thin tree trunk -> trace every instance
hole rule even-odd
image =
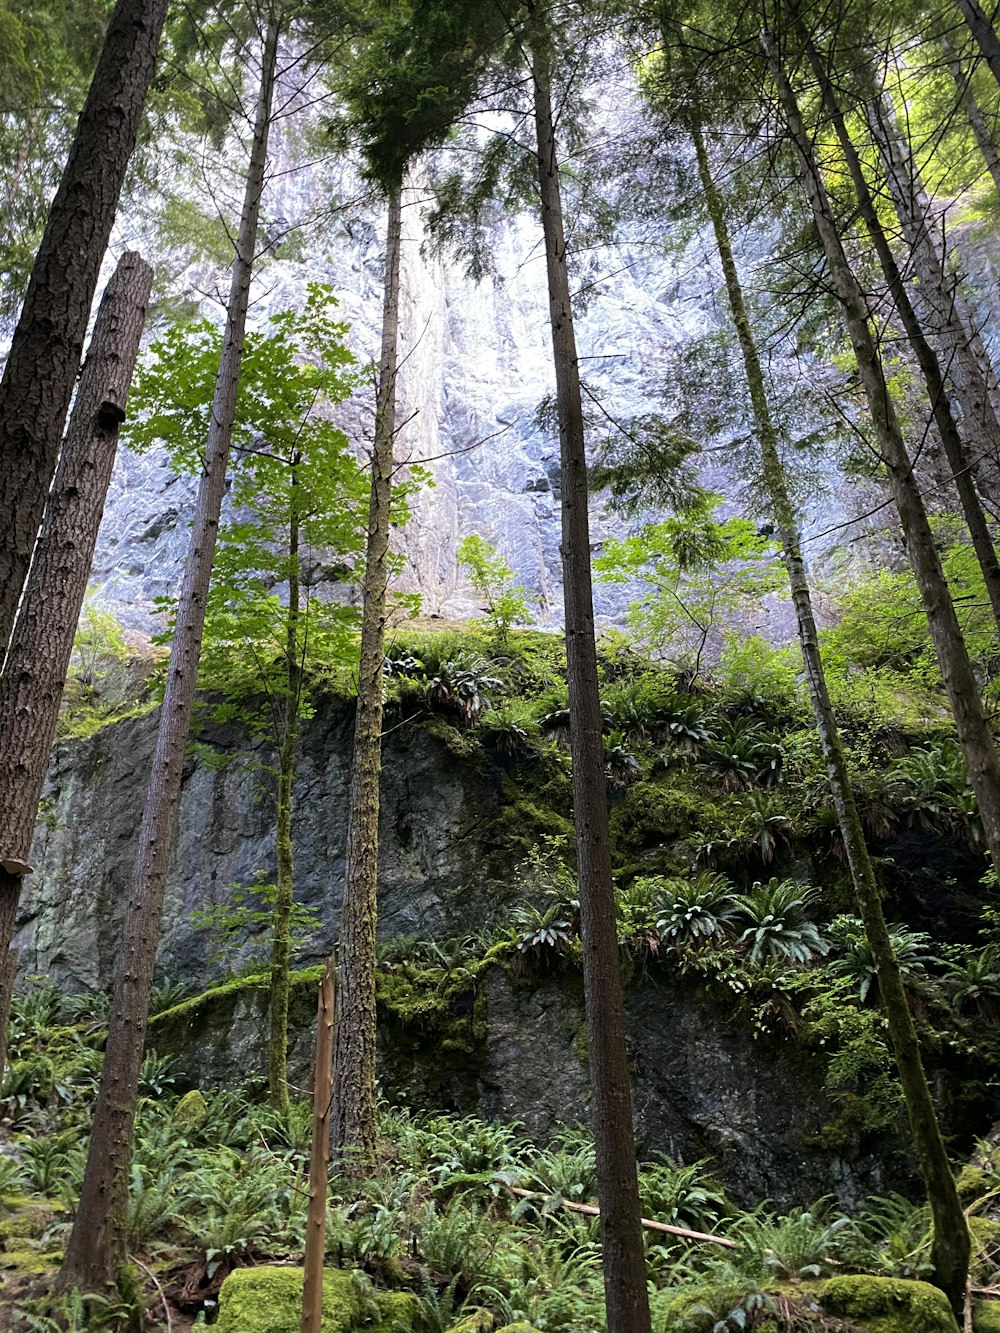
[[[299,533],[295,472],[298,458],[292,464],[291,499],[289,517],[289,600],[286,615],[286,682],[287,694],[283,736],[280,744],[276,828],[276,849],[277,881],[273,915],[270,999],[270,1030],[268,1066],[269,1096],[272,1106],[286,1114],[288,1109],[287,1066],[289,982],[291,951],[291,919],[294,885],[292,825],[301,682],[299,628],[300,604]]]
[[[556,138],[552,112],[550,49],[544,8],[532,6],[530,37],[540,199],[545,248],[561,452],[562,551],[573,785],[588,1043],[600,1208],[604,1282],[609,1333],[648,1333],[650,1321],[639,1204],[629,1078],[625,1042],[624,1010],[612,880],[591,576],[587,468],[579,371],[569,285]]]
[[[885,919],[880,895],[854,797],[845,756],[827,686],[794,509],[788,491],[760,363],[732,251],[722,201],[715,186],[699,126],[694,131],[699,168],[724,272],[729,302],[746,372],[765,483],[771,498],[788,574],[809,694],[824,755],[833,803],[843,838],[858,906],[876,965],[881,1002],[887,1020],[914,1143],[934,1222],[932,1253],[935,1276],[953,1304],[964,1295],[969,1255],[968,1231],[926,1079],[913,1020]]]
[[[100,1290],[113,1282],[124,1253],[124,1219],[137,1093],[173,828],[180,796],[183,757],[195,699],[197,670],[237,396],[260,208],[264,182],[280,20],[272,12],[264,44],[261,78],[245,196],[237,242],[227,319],[201,481],[195,511],[145,809],[139,833],[133,884],[127,907],[109,1022],[109,1033],[79,1205],[58,1279],[60,1289]]]
[[[1000,634],[1000,566],[981,501],[972,476],[971,464],[952,411],[938,357],[927,338],[910,300],[907,288],[878,215],[860,159],[832,85],[826,65],[805,31],[793,0],[787,6],[817,80],[826,109],[835,130],[855,188],[859,211],[886,279],[904,330],[922,373],[933,415],[956,487],[978,562],[980,566],[997,629]]]
[[[870,125],[885,168],[888,186],[910,253],[910,263],[920,285],[914,290],[924,314],[923,325],[932,332],[941,352],[941,360],[962,407],[965,436],[973,443],[975,467],[985,494],[995,509],[1000,500],[1000,402],[990,360],[955,278],[946,274],[943,244],[933,233],[930,224],[930,207],[909,147],[900,135],[888,96],[878,94],[870,105]]]
[[[152,283],[152,269],[135,253],[126,253],[109,282],[98,313],[75,404],[0,685],[0,809],[3,821],[0,836],[0,862],[27,864],[50,753],[57,726],[63,689],[115,456],[123,410],[138,351]],[[21,878],[0,866],[0,957],[7,957],[14,932]],[[9,995],[0,986],[0,1083],[5,1063]]]
[[[399,316],[402,189],[400,183],[391,192],[388,211],[383,320],[363,595],[358,693],[349,805],[344,905],[342,910],[335,1067],[337,1071],[331,1129],[333,1150],[363,1163],[373,1158],[376,1142],[376,1104],[375,1081],[376,1035],[375,949],[377,910],[383,668],[389,552],[389,525],[395,431]]]
[[[948,34],[942,34],[939,39],[953,78],[959,103],[969,122],[999,197],[1000,195],[1000,152],[987,124],[982,110],[972,91],[971,82],[971,70],[968,74],[963,70],[960,54],[952,44]]]
[[[1000,87],[1000,40],[990,20],[977,0],[955,0],[956,6],[965,19],[971,33],[979,47],[984,59]]]
[[[330,1149],[329,1123],[333,1089],[333,1052],[336,985],[333,961],[329,959],[319,990],[314,1078],[312,1134],[309,1175],[309,1192],[304,1262],[303,1307],[299,1333],[321,1333],[323,1302],[323,1285],[327,1184]]]
[[[37,255],[0,384],[0,511],[6,518],[0,529],[0,661],[6,653],[56,464],[63,429],[81,359],[86,328],[128,161],[135,145],[167,7],[167,0],[118,0]]]
[[[877,345],[869,325],[867,301],[848,263],[833,216],[823,179],[772,37],[763,39],[777,86],[783,117],[799,156],[809,199],[837,298],[841,305],[890,487],[900,519],[908,555],[917,582],[963,753],[976,796],[986,839],[994,864],[1000,867],[1000,762],[984,712],[976,679],[956,615],[885,377]]]

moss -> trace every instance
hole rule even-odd
[[[494,1320],[491,1312],[484,1309],[478,1309],[451,1326],[448,1333],[490,1333],[494,1326]]]
[[[687,835],[697,828],[703,828],[720,819],[722,813],[702,795],[673,785],[668,786],[649,781],[639,781],[629,787],[620,803],[613,808],[610,818],[612,838],[619,854],[626,848],[640,849],[656,843]]]
[[[524,1321],[520,1321],[515,1323],[504,1326],[496,1331],[498,1333],[540,1333],[535,1327]]]
[[[376,988],[380,1022],[390,1026],[397,1040],[415,1037],[421,1046],[429,1045],[444,1054],[478,1061],[484,1053],[487,1030],[486,996],[479,983],[482,961],[469,966],[446,969],[404,967],[377,973]]]
[[[970,1268],[974,1285],[984,1285],[989,1282],[1000,1264],[1000,1223],[985,1217],[970,1217],[969,1224],[972,1241],[972,1251]]]
[[[1000,1333],[1000,1301],[980,1299],[974,1302],[973,1309],[973,1325],[974,1333]]]
[[[957,1323],[946,1298],[942,1292],[928,1283],[862,1275],[853,1275],[833,1278],[827,1282],[822,1292],[821,1303],[827,1313],[857,1322],[872,1333],[958,1333]]]
[[[184,1095],[173,1109],[172,1116],[173,1121],[180,1127],[185,1129],[195,1127],[203,1121],[208,1114],[208,1106],[202,1093],[197,1089],[193,1089]]]
[[[968,1203],[987,1193],[989,1188],[989,1178],[983,1169],[970,1164],[963,1167],[956,1181],[959,1196],[963,1203]]]
[[[148,1026],[151,1043],[155,1045],[155,1039],[160,1033],[171,1032],[182,1029],[201,1015],[206,1009],[218,1007],[222,1002],[232,1000],[233,1008],[241,995],[253,990],[268,990],[270,985],[270,972],[258,972],[226,980],[151,1017]],[[322,977],[324,969],[321,965],[312,968],[291,972],[289,978],[290,989],[314,987]]]
[[[220,1291],[217,1333],[299,1333],[302,1301],[303,1269],[295,1267],[262,1267],[235,1270],[227,1277]],[[415,1298],[404,1293],[380,1293],[367,1289],[357,1273],[328,1270],[323,1275],[323,1306],[322,1333],[360,1333],[364,1330],[378,1330],[382,1333],[408,1333],[412,1329],[416,1306]]]
[[[5,1249],[0,1256],[0,1271],[26,1275],[38,1275],[50,1273],[59,1267],[63,1257],[61,1251],[44,1250],[34,1246],[27,1245],[14,1249]]]

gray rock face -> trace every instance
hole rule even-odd
[[[71,990],[105,987],[111,978],[133,866],[134,847],[144,799],[155,732],[155,715],[104,729],[88,740],[56,747],[33,851],[36,873],[26,881],[15,945],[21,952],[21,974],[42,973]],[[274,777],[267,771],[268,755],[239,747],[236,736],[215,732],[202,757],[186,764],[176,839],[170,863],[159,958],[160,972],[199,990],[223,970],[208,961],[212,941],[191,922],[191,911],[230,901],[232,884],[252,884],[256,871],[273,872]],[[467,835],[488,796],[473,773],[459,770],[444,745],[423,729],[403,726],[389,736],[384,753],[381,830],[382,928],[385,934],[445,935],[462,928],[462,910],[455,890],[473,879],[474,851]],[[322,924],[301,956],[307,962],[324,958],[332,945],[342,897],[352,713],[339,703],[319,712],[305,730],[299,771],[294,843],[298,900],[317,911]]]

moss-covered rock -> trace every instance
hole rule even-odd
[[[294,1267],[262,1267],[235,1270],[227,1277],[220,1291],[217,1333],[298,1333],[300,1326],[304,1270]],[[407,1293],[385,1293],[373,1291],[358,1273],[328,1270],[324,1274],[322,1333],[411,1333],[416,1315],[416,1299]]]
[[[973,1325],[974,1333],[1000,1333],[1000,1301],[990,1300],[976,1300],[973,1307]]]
[[[871,1333],[959,1333],[956,1320],[945,1296],[939,1289],[924,1282],[860,1275],[831,1278],[822,1289],[821,1304],[826,1313],[856,1322]]]
[[[172,1118],[176,1125],[184,1129],[188,1129],[198,1125],[208,1116],[208,1106],[204,1096],[199,1089],[192,1089],[181,1098],[173,1109]]]

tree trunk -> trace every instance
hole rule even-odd
[[[1000,565],[972,473],[971,464],[952,411],[938,357],[927,338],[910,300],[907,288],[878,215],[858,152],[852,139],[823,59],[805,31],[793,0],[787,7],[817,80],[825,107],[834,127],[854,185],[860,214],[875,250],[906,335],[922,373],[933,415],[956,487],[976,556],[982,572],[995,623],[1000,635]]]
[[[270,1030],[268,1068],[269,1096],[272,1106],[286,1114],[288,1109],[287,1066],[287,1029],[291,948],[291,916],[294,886],[294,870],[292,836],[293,797],[298,744],[298,727],[301,681],[299,627],[300,601],[299,532],[295,475],[298,457],[292,463],[291,499],[289,515],[289,600],[286,615],[286,699],[283,734],[279,750],[279,766],[276,823],[276,893],[273,913],[270,1000]]]
[[[820,171],[772,38],[767,37],[765,45],[778,88],[783,117],[799,156],[816,226],[825,253],[835,294],[841,305],[879,446],[900,520],[909,559],[915,575],[970,778],[975,792],[987,843],[995,865],[1000,866],[1000,762],[984,712],[979,690],[953,605],[886,381],[876,342],[869,326],[867,301],[847,261]]]
[[[989,68],[1000,86],[1000,40],[991,22],[977,0],[955,0],[956,6],[964,18]]]
[[[107,287],[99,309],[72,416],[0,684],[0,808],[3,812],[0,862],[27,863],[52,743],[56,732],[63,689],[117,447],[120,422],[139,347],[152,281],[152,269],[135,253],[125,253]],[[7,957],[14,931],[21,877],[0,866],[0,957]],[[0,1083],[6,1059],[5,1033],[10,996],[0,986]]]
[[[968,1273],[969,1236],[923,1067],[913,1019],[886,924],[880,896],[849,777],[847,763],[828,691],[796,520],[778,450],[778,439],[769,407],[762,370],[732,253],[722,202],[713,180],[699,128],[695,142],[699,167],[725,275],[728,297],[747,376],[765,483],[771,498],[789,579],[809,694],[826,764],[832,799],[844,842],[856,897],[877,970],[880,996],[897,1065],[917,1157],[931,1207],[934,1226],[932,1254],[935,1276],[954,1306],[963,1297]]]
[[[910,262],[919,284],[914,290],[924,313],[922,323],[935,337],[948,378],[952,381],[963,413],[963,430],[973,445],[973,462],[982,487],[995,511],[1000,501],[1000,403],[989,357],[955,279],[945,271],[943,242],[934,235],[929,224],[930,204],[922,187],[912,153],[896,127],[894,112],[885,94],[876,96],[870,106],[870,125],[885,168],[889,189],[910,253]]]
[[[299,1333],[321,1333],[323,1301],[323,1285],[327,1184],[330,1149],[329,1138],[330,1111],[333,1092],[333,1058],[335,995],[336,991],[334,966],[331,959],[320,983],[314,1077],[312,1134],[309,1175],[309,1189],[304,1264],[303,1306]]]
[[[197,669],[238,389],[261,198],[263,192],[280,20],[272,16],[267,30],[247,184],[238,236],[226,325],[202,475],[193,522],[144,814],[138,839],[134,879],[127,907],[109,1022],[109,1033],[80,1201],[58,1280],[61,1289],[100,1290],[114,1282],[124,1251],[123,1230],[137,1094],[173,827],[180,795],[182,764],[195,697]]]
[[[118,0],[38,252],[0,385],[0,509],[6,517],[0,528],[0,661],[6,652],[56,464],[62,433],[79,366],[90,310],[128,162],[135,145],[167,7],[167,0]]]
[[[588,1042],[601,1221],[603,1268],[609,1333],[648,1333],[650,1322],[639,1205],[629,1079],[625,1041],[624,1008],[612,880],[591,577],[587,466],[579,371],[569,286],[556,139],[552,111],[549,36],[542,6],[533,6],[530,38],[540,199],[545,246],[561,452],[562,551],[573,785]]]
[[[939,39],[953,78],[959,103],[969,122],[999,197],[1000,193],[1000,153],[993,136],[988,128],[984,114],[972,91],[971,82],[971,71],[967,74],[963,69],[960,56],[947,34],[942,34]]]
[[[331,1132],[334,1151],[362,1162],[372,1159],[376,1144],[376,1103],[375,1080],[376,1036],[375,952],[377,908],[383,669],[389,551],[389,525],[396,415],[401,241],[401,184],[391,191],[388,216],[383,320],[364,584],[357,708],[349,802],[345,891],[340,930],[340,955],[335,1066],[336,1074]]]

